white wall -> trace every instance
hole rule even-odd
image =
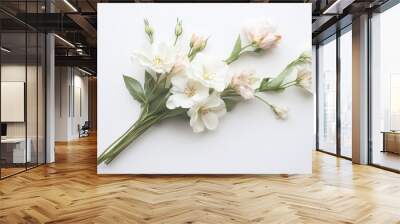
[[[77,128],[78,124],[82,126],[86,120],[87,122],[88,120],[88,78],[87,76],[83,77],[81,73],[77,70],[76,71],[75,69],[74,81],[73,86],[74,84],[74,90],[73,94],[76,94],[73,96],[74,102],[74,107],[72,110],[73,114],[72,112],[71,127],[72,127],[71,132],[72,138],[76,138],[79,137],[78,129]],[[78,71],[78,76],[76,73]],[[78,101],[80,100],[81,102]]]
[[[149,44],[143,30],[143,19],[148,17],[155,30],[157,40],[163,40],[169,43],[173,41],[173,32],[177,17],[183,20],[184,28],[183,47],[187,47],[191,33],[196,33],[210,37],[205,53],[223,59],[228,56],[245,20],[266,17],[274,21],[283,37],[280,46],[260,56],[248,54],[232,65],[230,69],[243,70],[253,69],[261,76],[275,76],[291,61],[300,55],[305,49],[311,50],[311,4],[98,4],[98,154],[102,153],[110,144],[132,125],[137,118],[140,110],[139,104],[133,100],[124,86],[122,75],[129,74],[142,81],[144,70],[136,63],[132,64],[131,59],[132,52]],[[262,103],[254,100],[240,104],[231,112],[222,118],[217,130],[199,134],[193,133],[186,119],[178,119],[166,121],[152,128],[136,142],[132,144],[109,165],[100,165],[97,173],[161,173],[166,174],[201,173],[205,174],[254,173],[311,173],[311,151],[314,147],[313,126],[313,97],[300,89],[292,88],[280,94],[270,94],[266,96],[270,101],[290,108],[289,118],[285,121],[276,120],[273,113]]]
[[[37,118],[36,113],[36,81],[31,76],[36,76],[36,66],[28,66],[17,64],[6,64],[1,66],[1,81],[8,81],[26,82],[25,78],[27,72],[28,76],[29,87],[35,86],[35,88],[27,88],[28,93],[27,94],[27,106],[31,108],[27,108],[28,128],[28,136],[34,132],[36,136],[36,122]],[[9,137],[25,137],[25,130],[26,122],[7,122],[8,126],[7,127],[7,133]],[[2,108],[2,110],[6,110],[6,108]]]
[[[45,126],[44,113],[44,91],[45,93],[44,84],[44,74],[41,67],[15,63],[10,64],[3,64],[1,67],[2,82],[24,82],[26,85],[26,109],[23,105],[21,113],[26,112],[27,120],[20,122],[7,122],[7,137],[25,137],[25,135],[31,140],[32,158],[35,158],[36,163],[36,153],[38,148],[39,157],[39,163],[44,163],[44,150],[45,141],[44,137],[45,133],[44,126]],[[3,111],[11,108],[1,108]],[[2,97],[8,97],[3,95]]]
[[[75,68],[69,67],[56,67],[55,96],[55,141],[67,141],[79,138],[78,128],[78,124],[83,125],[84,122],[88,120],[88,78],[81,72]],[[77,105],[82,105],[81,114]],[[81,97],[79,97],[79,89]]]

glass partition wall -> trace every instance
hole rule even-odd
[[[342,31],[342,35],[340,37],[340,89],[340,129],[340,153],[342,157],[352,158],[352,37],[351,26],[349,26]]]
[[[318,50],[318,91],[318,114],[319,118],[318,129],[318,149],[335,154],[336,152],[336,131],[337,133],[336,124],[336,81],[337,77],[336,68],[336,47],[336,36],[334,36],[319,45]]]
[[[320,43],[317,47],[317,62],[318,66],[317,73],[317,117],[317,150],[349,159],[352,157],[352,150],[351,146],[352,138],[352,66],[352,42],[351,25],[350,25]]]
[[[378,12],[371,17],[371,66],[370,89],[370,141],[371,139],[369,158],[371,164],[384,168],[400,172],[400,66],[398,52],[400,52],[400,34],[397,29],[400,18],[400,3],[382,12]]]
[[[0,100],[1,141],[0,148],[0,178],[2,179],[15,174],[45,163],[45,56],[45,35],[24,23],[18,22],[9,23],[2,23],[6,17],[9,22],[14,20],[8,15],[0,13],[0,45],[1,49],[0,64],[0,90],[1,95]],[[19,2],[19,7],[24,8],[26,13],[39,8],[32,5],[27,5],[23,2]]]

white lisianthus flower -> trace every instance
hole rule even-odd
[[[135,52],[132,58],[138,60],[140,64],[154,72],[160,74],[169,73],[173,67],[176,61],[176,51],[174,47],[170,46],[163,42],[157,43],[152,44],[151,48],[144,52]]]
[[[198,50],[200,51],[204,49],[207,43],[207,38],[203,36],[199,36],[193,33],[190,40],[190,47],[196,50]]]
[[[201,101],[207,98],[209,94],[209,89],[198,82],[190,79],[186,76],[182,75],[176,75],[171,78],[172,87],[170,91],[172,95],[167,99],[166,105],[168,109],[174,109],[178,107],[186,108],[190,108],[196,103]]]
[[[288,114],[288,109],[285,107],[279,106],[272,104],[271,103],[271,108],[275,114],[278,119],[285,120],[287,118]]]
[[[230,82],[230,78],[228,72],[228,66],[225,62],[210,56],[204,55],[206,54],[199,53],[196,57],[192,62],[191,65],[187,71],[188,76],[198,81],[202,84],[207,87],[212,88],[219,92],[222,92]]]
[[[311,71],[309,67],[310,66],[305,66],[301,68],[297,71],[296,85],[306,90],[311,93],[312,93],[312,78]]]
[[[176,58],[175,63],[169,73],[162,74],[160,77],[161,80],[165,78],[166,78],[166,87],[168,87],[170,86],[171,78],[175,76],[176,75],[184,75],[186,74],[186,70],[189,66],[190,65],[190,61],[187,55],[181,48],[176,46],[175,48],[176,50]]]
[[[245,25],[242,27],[244,33],[247,38],[255,48],[262,49],[266,50],[267,49],[271,48],[277,45],[281,39],[281,35],[279,35],[276,31],[276,27],[270,23],[267,19],[263,18],[252,21],[250,21]]]
[[[235,89],[245,100],[254,98],[254,93],[256,88],[257,89],[259,85],[259,80],[261,80],[257,77],[251,72],[249,72],[245,71],[240,73],[233,76],[230,86]]]
[[[176,58],[175,63],[172,68],[171,73],[172,74],[178,74],[183,72],[189,67],[190,63],[189,59],[185,53],[178,53],[177,55],[176,53]]]
[[[190,118],[190,125],[195,133],[203,132],[206,129],[210,130],[214,130],[218,127],[220,117],[226,114],[226,109],[224,101],[219,97],[219,95],[214,92],[214,93],[204,100],[196,104],[188,110],[187,114]]]

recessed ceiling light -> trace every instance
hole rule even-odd
[[[337,0],[327,8],[322,14],[342,14],[344,9],[354,2],[354,0]]]
[[[63,42],[73,48],[75,48],[75,45],[68,41],[62,37],[56,34],[53,35]]]
[[[84,73],[90,76],[92,76],[92,73],[89,72],[85,70],[78,67],[78,71],[79,70]]]
[[[78,12],[78,10],[67,0],[63,0],[65,4],[69,6],[73,11]]]
[[[10,53],[12,51],[4,47],[1,47],[1,49],[0,47],[1,51],[3,51],[7,53]]]

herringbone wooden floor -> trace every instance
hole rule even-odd
[[[97,176],[96,171],[96,139],[92,137],[80,141],[57,145],[57,163],[40,167],[7,179],[0,181],[0,223],[158,223],[278,223],[368,223],[375,224],[400,223],[400,175],[367,166],[352,165],[349,161],[316,152],[314,154],[314,170],[312,175],[222,176]]]

